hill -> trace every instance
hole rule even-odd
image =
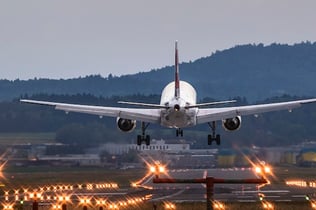
[[[249,101],[262,100],[266,98],[286,94],[304,96],[316,96],[316,85],[314,85],[314,78],[316,78],[316,43],[305,42],[300,44],[290,45],[273,44],[265,47],[263,44],[255,45],[246,45],[236,46],[230,49],[216,52],[209,56],[190,62],[180,64],[180,78],[191,83],[197,90],[199,98],[210,97],[218,99],[225,99],[236,96],[245,96]],[[105,78],[98,75],[92,75],[81,78],[53,80],[54,79],[44,79],[16,80],[12,81],[6,80],[0,80],[0,100],[7,101],[25,94],[31,95],[40,93],[55,94],[91,94],[97,96],[101,96],[110,97],[114,95],[120,96],[138,94],[160,94],[163,87],[169,82],[173,80],[173,67],[169,66],[162,68],[130,75],[116,76],[110,75]]]

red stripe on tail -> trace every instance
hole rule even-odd
[[[178,98],[180,97],[180,87],[179,72],[179,66],[178,53],[177,40],[175,43],[175,97]]]

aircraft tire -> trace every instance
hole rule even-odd
[[[212,141],[213,141],[212,135],[208,135],[208,145],[212,145]]]
[[[137,145],[140,146],[142,142],[142,138],[141,135],[137,135]]]
[[[146,135],[145,141],[147,146],[150,145],[150,136],[148,135]]]
[[[220,135],[216,135],[216,139],[215,140],[217,145],[220,145],[221,144],[221,140]]]

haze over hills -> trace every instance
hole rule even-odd
[[[294,45],[274,44],[266,46],[261,44],[257,45],[246,45],[236,46],[230,49],[216,52],[209,56],[187,63],[181,63],[180,68],[180,79],[190,82],[197,90],[199,98],[211,97],[217,99],[225,99],[237,96],[247,97],[248,101],[262,100],[266,98],[285,94],[303,96],[316,96],[316,87],[315,83],[316,73],[316,43],[306,42]],[[105,78],[98,75],[93,75],[82,78],[69,79],[63,80],[44,79],[16,80],[12,81],[6,80],[0,80],[0,100],[11,100],[25,94],[31,95],[40,93],[55,94],[70,94],[85,93],[92,94],[96,96],[104,96],[142,94],[148,95],[153,94],[160,94],[164,86],[168,83],[173,80],[174,72],[172,65],[160,69],[156,69],[146,72],[142,72],[132,75],[115,76],[111,75]]]

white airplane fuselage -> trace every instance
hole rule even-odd
[[[179,81],[180,89],[179,95],[177,98],[174,94],[175,90],[175,82],[173,81],[168,84],[162,91],[160,105],[170,107],[167,109],[161,109],[161,125],[172,128],[181,128],[196,125],[196,116],[199,108],[184,108],[187,106],[196,104],[196,92],[192,85],[184,81]]]

